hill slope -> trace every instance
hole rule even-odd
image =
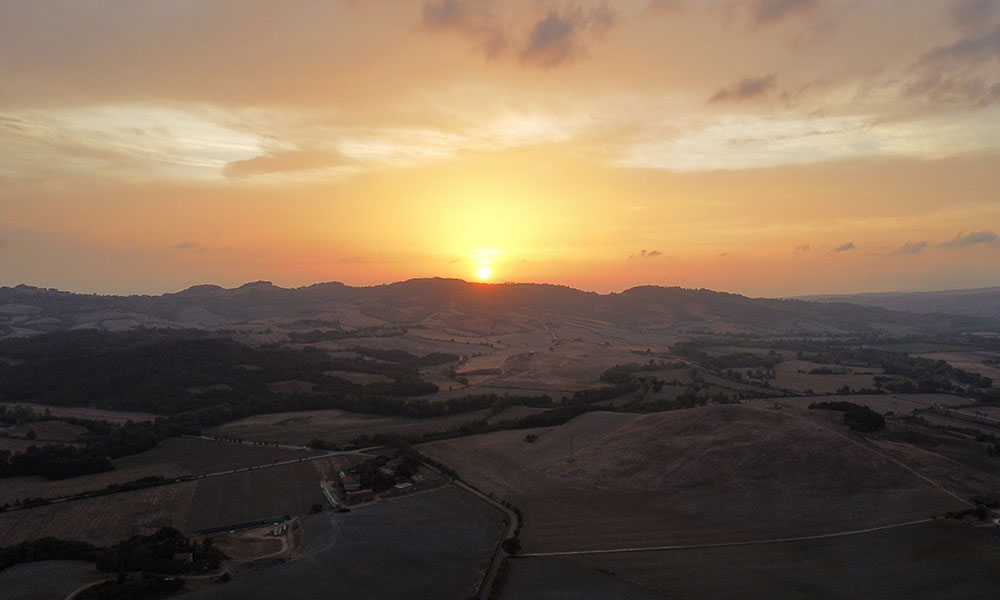
[[[451,322],[469,321],[504,322],[512,315],[560,319],[572,318],[596,320],[634,329],[665,331],[756,331],[798,333],[887,331],[902,332],[978,329],[1000,330],[1000,320],[944,314],[918,315],[850,304],[750,298],[734,294],[669,287],[644,286],[606,295],[547,284],[478,284],[446,279],[418,279],[371,287],[352,287],[333,282],[293,289],[284,289],[262,281],[227,290],[216,286],[197,286],[181,292],[156,296],[107,296],[87,295],[21,286],[0,288],[0,334],[29,334],[75,328],[128,329],[142,326],[216,328],[252,323],[278,324],[303,328],[397,324],[416,325],[446,311]]]

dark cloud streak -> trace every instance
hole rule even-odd
[[[987,244],[996,243],[998,239],[998,235],[994,232],[990,230],[983,230],[966,234],[959,232],[953,240],[939,244],[943,247],[967,247],[982,244]]]
[[[720,90],[709,99],[709,102],[714,103],[730,101],[742,101],[752,99],[766,94],[774,87],[776,76],[774,73],[755,78],[746,78],[735,84],[727,88]]]

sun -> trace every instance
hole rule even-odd
[[[490,277],[491,273],[490,267],[486,266],[482,266],[477,269],[477,275],[480,280],[486,280]]]

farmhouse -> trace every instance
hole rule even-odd
[[[373,490],[365,488],[367,489],[359,489],[346,492],[347,500],[351,503],[357,503],[370,501],[375,499]]]
[[[398,483],[393,486],[392,490],[394,495],[399,495],[411,492],[414,488],[412,483],[406,482]]]
[[[360,489],[360,484],[357,478],[354,476],[341,471],[339,475],[343,489],[347,492],[356,491]]]

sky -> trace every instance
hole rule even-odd
[[[705,288],[761,296],[1000,286],[1000,0],[643,0],[599,1],[571,0],[109,1],[0,0],[0,285],[25,284],[91,293],[164,293],[207,282],[230,287],[262,279],[289,288],[327,281],[369,285],[428,276],[562,284],[605,293],[647,284]]]

